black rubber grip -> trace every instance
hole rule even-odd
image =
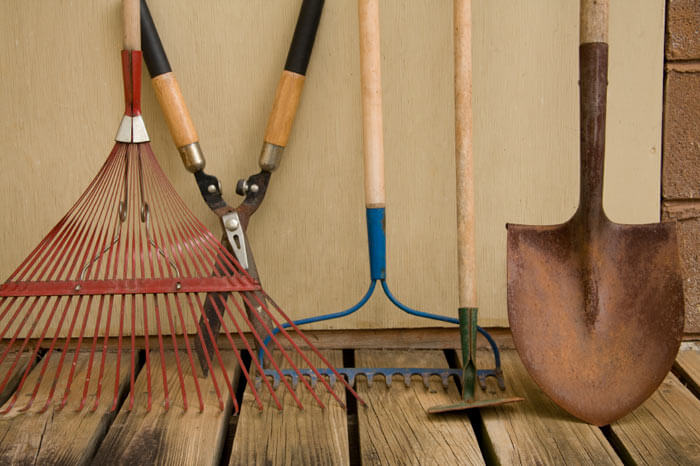
[[[323,7],[325,0],[304,0],[302,4],[285,66],[285,70],[293,72],[298,74],[305,75],[310,58]]]
[[[141,15],[141,37],[143,57],[151,77],[152,78],[172,71],[170,65],[148,7],[145,0],[141,0],[140,5]]]

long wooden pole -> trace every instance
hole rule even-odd
[[[477,308],[475,241],[473,156],[472,135],[473,122],[472,113],[472,70],[471,35],[471,0],[454,0],[454,43],[455,123],[456,194],[457,204],[457,231],[459,308]]]

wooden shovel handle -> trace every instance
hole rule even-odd
[[[383,132],[382,109],[381,66],[380,43],[379,8],[378,0],[358,0],[362,100],[363,120],[363,138],[365,185],[365,200],[367,208],[383,208],[385,203]]]
[[[454,61],[455,73],[454,77],[455,99],[455,146],[456,168],[457,231],[459,308],[477,308],[476,280],[475,275],[476,268],[475,239],[472,129],[473,125],[472,106],[471,0],[454,0]]]
[[[140,43],[139,4],[139,0],[123,0],[123,21],[124,25],[123,48],[125,50],[140,50]]]
[[[608,43],[608,22],[609,0],[580,0],[580,44],[595,42],[599,42]]]

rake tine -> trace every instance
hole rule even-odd
[[[251,360],[255,366],[255,367],[268,389],[279,411],[282,410],[282,406],[276,395],[274,390],[267,379],[264,375],[264,371],[255,356],[255,352],[250,345],[232,313],[226,301],[224,301],[224,308],[236,328],[237,332],[241,337],[247,350],[251,356]],[[250,378],[247,382],[251,383]]]
[[[209,355],[209,352],[205,349],[203,353],[205,357],[209,373],[211,376],[213,385],[218,399],[220,410],[224,411],[224,406],[221,394],[212,366],[211,359]],[[194,303],[192,302],[192,298],[189,293],[186,294],[189,304],[190,313],[194,323],[195,323],[197,330],[197,334],[202,345],[205,346],[204,337],[198,324],[198,319],[194,311]],[[196,377],[196,373],[193,371],[193,377]]]
[[[251,391],[258,405],[260,411],[264,408],[261,400],[255,387],[252,383],[252,379],[241,358],[238,349],[236,348],[227,326],[217,305],[216,305],[214,297],[212,295],[208,295],[213,309],[215,310],[216,316],[221,324],[227,338],[231,346],[238,361],[240,367],[246,379],[251,387]],[[237,324],[235,328],[238,328]]]
[[[120,319],[118,339],[118,344],[116,366],[116,372],[115,377],[113,402],[110,411],[112,412],[116,410],[118,402],[118,389],[121,361],[121,357],[123,345],[123,336],[124,318],[126,302],[126,296],[121,296],[120,303]],[[103,354],[101,363],[100,374],[104,372],[106,351],[103,350]],[[108,331],[106,328],[105,339],[105,350],[107,346]],[[93,411],[97,409],[99,397],[96,399]],[[133,388],[133,377],[130,382],[131,383],[130,387]]]
[[[365,402],[337,371],[323,355],[308,339],[300,330],[297,326],[276,303],[273,299],[266,295],[265,295],[279,313],[311,349],[334,374],[342,382],[345,387],[362,405],[366,404]],[[267,311],[271,318],[280,329],[286,335],[287,333],[271,314],[270,311],[263,307]],[[317,375],[320,375],[314,366],[310,364],[302,352],[302,356]],[[333,390],[325,383],[325,379],[323,379],[324,384],[333,394],[336,399],[338,399]],[[296,345],[288,335],[286,336],[294,346],[300,351]],[[341,402],[343,406],[345,405]]]
[[[282,355],[292,367],[295,373],[297,374],[304,385],[310,392],[319,405],[323,408],[325,408],[325,404],[320,399],[314,389],[302,375],[299,369],[288,354],[284,349],[262,318],[258,314],[257,312],[253,312],[254,315],[263,326],[269,335],[271,335],[273,340],[278,347]],[[260,306],[278,327],[280,325],[274,318],[263,302],[258,297],[256,293],[252,293],[256,300],[260,305]],[[310,367],[311,366],[310,362],[299,348],[291,339],[287,333],[283,331],[285,335],[295,349]],[[247,296],[248,293],[243,293],[243,297],[252,309],[253,307]],[[340,404],[344,407],[344,404],[331,389],[329,389]]]
[[[170,406],[169,391],[167,379],[166,365],[162,332],[159,311],[159,306],[157,300],[157,295],[152,295],[154,308],[159,346],[159,351],[161,362],[161,370],[163,379],[164,397],[164,407],[167,412]]]
[[[59,322],[58,327],[52,340],[49,349],[44,357],[41,371],[36,384],[29,400],[25,406],[18,411],[25,412],[30,409],[36,397],[42,380],[47,368],[57,340],[72,300],[71,295],[68,298]],[[41,340],[37,344],[36,351],[38,351]],[[47,325],[45,327],[46,330],[50,321],[47,321]],[[19,393],[19,386],[18,391]]]
[[[234,413],[237,414],[239,410],[239,406],[237,401],[227,372],[226,367],[223,361],[217,345],[214,345],[213,347],[223,375],[232,400],[234,405]],[[205,323],[206,327],[209,337],[212,341],[215,341],[215,337],[211,329],[208,318],[205,317],[203,320]],[[198,304],[200,311],[200,317],[205,315],[200,297],[197,295],[194,296]]]
[[[88,298],[84,315],[83,321],[79,335],[78,343],[77,343],[70,369],[65,391],[63,398],[57,409],[61,410],[64,406],[68,396],[77,364],[78,356],[80,353],[80,349],[82,342],[93,297],[91,294]],[[51,393],[46,403],[40,412],[44,412],[48,407],[53,396],[53,392],[57,384],[60,372],[58,369],[52,386]],[[70,336],[66,340],[62,353],[60,367],[67,352],[68,345],[70,340]],[[77,319],[81,306],[80,298],[75,312],[74,321]],[[72,330],[68,332],[72,335]]]
[[[86,372],[85,383],[82,397],[79,406],[76,410],[78,412],[82,410],[85,404],[91,374],[94,361],[94,358],[99,331],[99,325],[101,321],[104,303],[104,295],[102,295],[99,302],[98,311],[92,342],[90,350],[90,354]],[[67,392],[61,404],[62,407],[67,399]]]
[[[204,411],[204,404],[198,380],[197,379],[197,374],[189,340],[183,315],[179,297],[175,295],[174,299],[182,327],[186,348],[191,370],[191,375],[195,385],[199,403],[199,411],[200,413]]]
[[[301,402],[298,398],[294,390],[284,376],[281,376],[282,372],[269,350],[252,324],[245,310],[234,300],[237,310],[248,326],[261,349],[262,349],[270,362],[276,371],[276,373],[280,375],[280,379],[296,403],[299,409],[303,409],[303,406]],[[261,377],[265,378],[264,372],[261,372]],[[245,299],[244,294],[241,294],[241,298]],[[255,353],[251,356],[255,359]],[[279,343],[277,343],[278,347]]]
[[[25,338],[22,345],[18,351],[14,361],[9,371],[7,371],[0,387],[0,393],[4,390],[21,357],[24,353],[24,349],[29,342],[34,329],[38,323],[48,303],[48,300],[43,300],[44,302],[40,309],[38,317],[34,321]],[[26,321],[24,321],[20,327],[16,331],[12,342],[8,346],[5,353],[2,357],[2,362],[6,357],[7,353],[12,345],[16,337],[21,331]],[[52,309],[49,320],[52,318],[58,305],[58,301],[57,299]],[[33,364],[33,360],[28,362],[30,369]],[[36,298],[33,304],[39,301],[40,298]]]
[[[183,402],[183,411],[187,411],[188,405],[186,389],[184,379],[184,375],[179,355],[176,334],[176,330],[174,326],[169,298],[171,297],[168,293],[163,300],[165,300],[167,317],[169,325],[171,338],[173,346],[176,363]]]

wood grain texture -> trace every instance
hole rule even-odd
[[[265,131],[265,142],[271,143],[279,146],[286,147],[302,93],[305,76],[285,70],[283,72],[275,93],[275,98],[270,116]]]
[[[363,377],[357,377],[357,391],[368,402],[366,407],[358,406],[358,418],[362,464],[485,464],[470,422],[466,415],[428,415],[426,409],[433,406],[459,402],[460,395],[453,381],[446,391],[439,381],[431,380],[430,389],[426,389],[420,377],[414,379],[410,387],[405,387],[403,380],[395,379],[391,388],[387,388],[382,378],[375,379],[371,388]],[[380,351],[362,350],[356,352],[355,361],[357,367],[448,367],[444,354],[439,351]]]
[[[688,342],[682,344],[674,366],[674,370],[678,371],[684,383],[691,387],[694,392],[700,396],[700,342]]]
[[[576,210],[578,191],[578,91],[577,86],[578,2],[496,0],[473,3],[473,71],[475,207],[480,325],[506,326],[505,223],[550,224],[563,222]],[[121,1],[74,0],[56,7],[39,0],[0,1],[0,67],[3,71],[0,153],[6,154],[1,177],[0,277],[7,277],[76,200],[107,157],[124,108],[119,51],[122,46]],[[325,4],[298,111],[283,163],[273,178],[262,207],[252,218],[248,233],[262,280],[271,296],[294,317],[301,318],[352,306],[366,290],[369,278],[364,206],[357,0],[333,0]],[[452,4],[435,0],[382,0],[380,14],[386,170],[388,281],[398,297],[412,307],[450,315],[458,306],[454,166]],[[234,181],[258,171],[260,145],[302,0],[228,1],[149,0],[149,5],[197,128],[209,171],[222,180],[225,199],[235,204]],[[605,207],[612,220],[628,223],[658,222],[664,14],[664,1],[619,0],[611,4]],[[142,109],[153,147],[164,171],[199,218],[219,237],[221,226],[202,201],[191,174],[183,168],[150,85],[144,82]],[[387,300],[376,297],[361,311],[347,318],[314,324],[315,328],[359,328],[443,326],[397,312]]]
[[[700,464],[700,401],[673,375],[668,375],[657,391],[641,406],[627,416],[611,425],[611,429],[616,440],[630,456],[635,464],[671,464],[694,465]]]
[[[456,176],[457,236],[458,296],[458,307],[478,307],[476,284],[475,216],[474,211],[473,115],[472,110],[472,47],[471,32],[472,28],[471,11],[471,0],[455,0],[454,5],[454,40],[455,56],[454,60],[455,92],[455,154]]]
[[[173,72],[169,72],[157,76],[151,80],[156,97],[158,101],[172,138],[178,148],[193,143],[198,142],[199,138],[177,80]]]
[[[230,398],[226,398],[224,410],[220,409],[217,397],[210,378],[198,378],[204,401],[204,410],[200,413],[190,369],[183,365],[189,409],[183,410],[183,400],[177,374],[177,367],[173,351],[166,352],[165,360],[168,379],[171,404],[167,412],[160,403],[164,395],[160,372],[160,355],[154,351],[151,355],[154,405],[149,413],[146,408],[146,397],[147,381],[145,368],[139,374],[136,384],[137,394],[133,411],[127,411],[127,399],[95,456],[94,464],[126,465],[137,464],[182,464],[215,465],[219,462],[225,431],[232,406]],[[222,351],[222,357],[229,371],[234,387],[238,376],[237,365],[232,351]],[[216,371],[219,383],[226,390],[220,372]],[[229,396],[227,392],[221,394]]]
[[[238,422],[229,465],[266,464],[286,465],[309,464],[322,464],[345,465],[349,464],[348,430],[346,412],[319,383],[315,389],[326,406],[325,410],[318,405],[306,388],[299,384],[296,393],[305,408],[300,411],[287,390],[281,384],[276,393],[283,407],[283,412],[278,410],[269,392],[261,384],[263,411],[259,410],[249,386],[244,395],[243,407]],[[342,367],[342,353],[338,351],[329,351],[323,353],[335,367]],[[336,382],[334,388],[344,402],[345,393],[341,383]],[[307,355],[316,367],[324,367],[319,358],[313,355]],[[300,367],[307,367],[296,354],[292,360]]]
[[[580,5],[580,43],[599,42],[608,42],[608,27],[609,5],[609,0],[581,0]]]
[[[78,357],[73,385],[69,395],[67,405],[62,409],[57,409],[64,393],[67,377],[66,368],[56,390],[56,396],[50,408],[44,413],[37,412],[43,405],[48,396],[50,382],[42,386],[29,413],[20,413],[19,409],[23,407],[30,395],[38,376],[37,366],[30,374],[18,402],[8,415],[0,416],[0,464],[88,464],[116,415],[116,411],[111,413],[112,393],[105,386],[96,412],[91,411],[95,398],[98,377],[91,377],[86,407],[81,411],[76,411],[82,398],[83,386],[90,356],[86,352]],[[116,377],[116,353],[107,353],[104,377],[105,385],[111,387]],[[127,387],[128,377],[128,369],[123,366],[120,375],[120,385],[122,393]],[[53,377],[59,360],[55,356],[50,361],[45,377]],[[100,358],[101,354],[96,352],[96,358]]]
[[[382,208],[386,204],[384,149],[382,91],[380,19],[379,0],[358,0],[360,63],[362,110],[362,130],[364,165],[365,207],[370,208]]]
[[[556,405],[539,389],[526,372],[515,350],[502,350],[501,355],[506,385],[506,391],[502,393],[490,379],[487,385],[487,394],[477,387],[477,397],[521,396],[526,399],[522,402],[480,410],[483,421],[483,435],[495,460],[503,464],[622,464],[618,457],[599,428],[587,424],[574,418]],[[481,368],[493,367],[493,357],[489,351],[479,350],[477,354],[477,362]]]

